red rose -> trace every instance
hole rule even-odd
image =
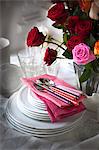
[[[78,33],[76,34],[80,35],[84,38],[86,38],[88,36],[92,29],[92,21],[90,20],[81,20],[78,22],[77,23],[75,27],[75,33]]]
[[[63,3],[58,3],[56,4],[49,9],[48,12],[48,16],[47,17],[54,21],[56,21],[61,17],[62,17],[65,11],[65,7]]]
[[[83,40],[81,36],[71,36],[71,37],[68,41],[66,45],[68,49],[68,50],[72,51],[75,46],[83,42]]]
[[[74,34],[75,32],[75,26],[79,20],[79,16],[70,16],[68,22],[68,28],[71,34]]]
[[[65,10],[63,14],[60,16],[62,17],[60,17],[56,20],[55,24],[59,24],[64,25],[64,23],[65,23],[67,18],[69,14],[68,10]]]
[[[39,46],[44,43],[45,37],[41,31],[40,33],[37,27],[35,27],[32,29],[31,30],[28,34],[27,39],[27,43],[28,47],[31,46],[31,47],[34,46]]]
[[[55,50],[49,48],[49,46],[46,50],[44,58],[44,60],[49,67],[56,59],[57,53],[57,51]]]

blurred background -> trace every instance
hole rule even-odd
[[[40,24],[42,24],[43,20],[44,22],[46,17],[46,12],[50,5],[51,5],[50,0],[0,0],[0,36],[5,38],[9,39],[10,43],[10,53],[15,53],[15,51],[19,49],[23,49],[25,46],[25,39],[27,35],[27,34],[31,27],[39,23]]]
[[[0,0],[0,93],[1,93],[8,96],[20,88],[21,84],[20,82],[20,78],[22,75],[20,71],[20,68],[18,68],[19,64],[19,62],[17,56],[17,52],[18,52],[26,47],[25,41],[27,36],[27,34],[32,27],[36,26],[40,26],[46,24],[46,15],[47,11],[51,4],[52,3],[48,0]]]

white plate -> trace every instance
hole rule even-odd
[[[30,104],[31,105],[34,107],[38,108],[42,110],[47,110],[46,106],[41,105],[43,104],[37,103],[39,102],[34,99],[33,98],[32,96],[31,100],[32,98],[31,102],[28,101]]]
[[[16,99],[16,95],[18,94],[14,94],[14,95],[10,97],[7,107],[7,111],[13,119],[14,120],[20,124],[29,128],[36,129],[42,131],[40,130],[47,131],[56,131],[54,130],[58,131],[63,129],[68,130],[72,127],[78,125],[78,122],[79,124],[83,116],[84,112],[84,111],[81,113],[79,113],[70,117],[66,118],[60,122],[53,123],[49,122],[45,122],[32,119],[26,116],[20,112],[17,106]]]
[[[35,108],[35,106],[33,106],[29,103],[27,99],[28,97],[27,96],[28,88],[24,87],[23,87],[18,91],[17,100],[17,104],[19,109],[22,110],[22,108],[26,109],[27,111],[34,114],[35,112],[35,114],[39,114],[41,116],[42,115],[43,116],[47,116],[48,118],[48,112],[45,110],[43,110]]]
[[[33,93],[28,87],[28,95],[27,99],[30,105],[36,108],[36,109],[40,109],[46,111],[47,111],[47,110],[46,106],[42,100],[36,97],[35,98],[35,93]]]
[[[16,129],[17,128],[21,130],[19,131],[25,131],[23,132],[28,133],[35,134],[36,136],[43,137],[47,137],[51,136],[60,135],[65,133],[68,132],[68,130],[64,128],[60,128],[59,130],[39,130],[35,128],[30,128],[32,127],[25,126],[16,121],[14,117],[13,119],[12,115],[11,117],[9,113],[5,113],[7,114],[7,119],[12,126]],[[72,126],[69,128],[69,132],[71,130],[76,126]],[[79,127],[79,124],[78,125]]]
[[[44,115],[33,112],[31,112],[26,109],[25,110],[22,106],[21,108],[21,104],[20,107],[18,107],[21,112],[27,116],[33,119],[35,119],[43,121],[50,121],[50,120],[49,116],[47,116],[43,114]]]
[[[30,116],[28,115],[33,116],[35,116],[36,118],[36,116],[40,118],[45,118],[49,120],[49,116],[47,115],[37,113],[33,112],[31,112],[22,107],[21,108],[21,104],[19,109],[19,105],[18,108],[23,114]]]
[[[43,110],[43,111],[48,109],[46,107],[42,107],[41,105],[34,102],[32,103],[35,108],[38,109]]]
[[[63,128],[62,130],[61,128],[58,130],[46,130],[34,128],[32,126],[32,128],[24,125],[20,123],[14,118],[8,113],[10,112],[6,112],[7,118],[7,120],[13,124],[14,125],[18,126],[22,128],[25,128],[27,130],[34,131],[32,132],[39,133],[44,133],[42,134],[47,133],[47,134],[54,133],[52,134],[56,133],[64,131],[65,131],[67,130]],[[71,126],[72,127],[68,129],[70,129],[73,127]]]
[[[2,91],[6,91],[4,92],[9,93],[11,94],[18,90],[22,85],[21,81],[20,80],[20,79],[23,75],[21,69],[17,66],[12,64],[4,64],[0,66],[0,78],[2,82],[1,83],[1,87]]]
[[[55,131],[57,130],[49,130],[51,131],[43,130],[39,130],[27,127],[22,125],[18,123],[14,120],[13,121],[13,117],[12,119],[11,116],[7,114],[7,119],[9,122],[10,123],[16,128],[19,127],[17,128],[24,129],[25,132],[31,132],[31,134],[35,133],[36,134],[44,136],[44,135],[48,136],[51,135],[60,134],[61,132],[61,134],[67,131],[65,129],[59,130]],[[69,128],[69,130],[73,129],[71,128],[73,127]]]
[[[38,132],[40,131],[36,132],[32,130],[24,128],[26,127],[20,127],[22,126],[15,124],[17,123],[10,121],[12,120],[8,120],[10,126],[16,130],[22,133],[27,134],[34,135],[32,136],[39,137],[44,137],[42,138],[51,137],[56,137],[57,138],[59,136],[63,135],[67,133],[68,135],[68,131],[64,130],[56,132],[49,132],[51,133],[45,132]],[[69,130],[69,131],[73,129],[72,128],[70,129]]]
[[[33,93],[29,88],[28,91],[28,100],[31,105],[37,104],[36,105],[41,107],[41,108],[46,110],[46,106],[43,101],[36,97],[35,98],[35,93]]]
[[[8,120],[10,126],[16,130],[16,131],[26,134],[33,135],[35,137],[40,137],[38,138],[43,137],[43,138],[50,137],[55,137],[53,138],[57,137],[56,138],[59,136],[66,134],[66,130],[55,133],[51,134],[45,133],[47,134],[44,133],[38,134],[33,131],[25,129],[25,128],[19,126],[12,122],[11,122]],[[72,130],[71,128],[70,130]],[[68,131],[67,130],[67,132],[68,132]],[[40,132],[39,131],[39,133],[40,133]]]

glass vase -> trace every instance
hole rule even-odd
[[[79,89],[81,90],[89,96],[90,96],[94,93],[99,93],[99,72],[95,72],[93,71],[90,76],[88,80],[82,83],[80,83],[79,79],[82,74],[84,70],[84,66],[80,66],[75,63],[74,64],[74,68],[77,80]]]

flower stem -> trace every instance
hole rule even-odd
[[[65,59],[67,58],[59,57],[55,57],[58,59]]]
[[[61,47],[63,43],[62,43],[58,46],[57,47],[55,50],[57,50],[60,45]]]
[[[50,39],[59,43],[61,43],[61,42],[53,38]]]
[[[55,44],[56,45],[65,51],[67,50],[60,45],[54,42],[50,41],[46,41],[44,42]],[[63,43],[62,42],[62,44],[63,44]]]

